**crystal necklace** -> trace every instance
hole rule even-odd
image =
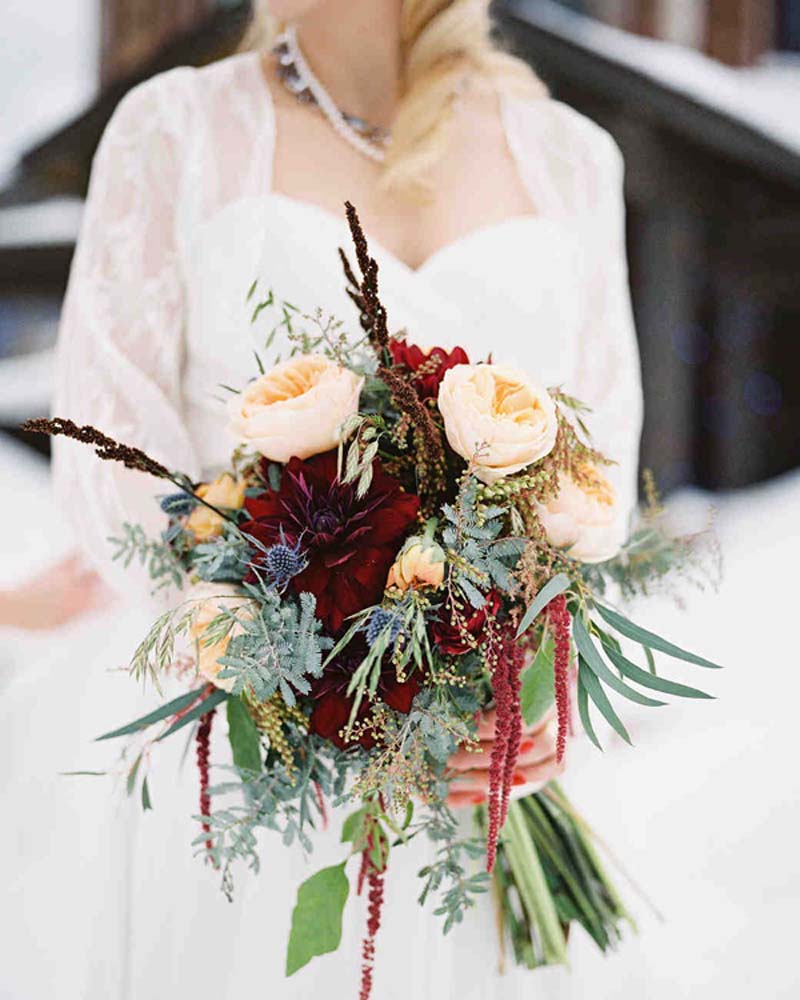
[[[299,46],[295,26],[290,26],[278,36],[272,51],[277,63],[277,72],[284,86],[300,102],[318,108],[341,138],[364,155],[377,162],[383,162],[385,155],[385,147],[390,138],[390,130],[368,124],[358,117],[340,111],[332,98],[310,68]]]

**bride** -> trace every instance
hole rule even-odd
[[[525,65],[496,50],[490,41],[486,0],[269,0],[257,8],[249,50],[203,69],[179,68],[135,88],[119,105],[96,156],[85,219],[65,304],[56,413],[102,429],[200,480],[225,463],[231,444],[221,431],[219,385],[243,385],[277,320],[264,314],[252,323],[246,294],[254,281],[309,313],[318,307],[356,327],[335,249],[348,243],[342,203],[356,204],[380,268],[381,291],[394,331],[404,329],[414,343],[464,347],[474,358],[495,355],[529,369],[543,385],[561,384],[593,406],[597,445],[616,459],[616,486],[628,511],[634,502],[641,413],[639,370],[627,286],[620,154],[606,132],[551,98]],[[307,858],[265,836],[260,877],[241,874],[233,906],[219,894],[213,873],[191,858],[195,782],[190,772],[178,775],[182,747],[166,745],[153,788],[154,812],[142,815],[135,804],[108,823],[107,836],[123,843],[96,878],[106,878],[101,913],[94,913],[92,940],[65,939],[86,958],[81,983],[62,982],[54,992],[64,998],[231,997],[254,991],[263,996],[356,995],[363,917],[360,900],[348,904],[341,950],[284,980],[283,956],[295,888],[309,872]],[[529,974],[497,975],[497,947],[490,900],[445,939],[431,911],[417,908],[412,884],[428,848],[415,842],[388,872],[386,917],[378,943],[375,997],[520,997],[538,991]],[[109,560],[107,541],[125,520],[159,526],[154,485],[66,443],[57,447],[57,491],[90,558],[131,603],[144,603],[149,588]],[[312,862],[314,870],[339,859],[340,845],[324,833]],[[574,989],[561,974],[542,974],[537,988],[565,998]],[[553,769],[549,758],[533,758],[528,778]],[[272,359],[286,348],[278,321]],[[222,740],[212,748],[212,760],[225,762]],[[273,19],[287,28],[276,42]]]

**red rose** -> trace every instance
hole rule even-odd
[[[388,573],[397,552],[416,519],[419,508],[419,498],[404,491],[398,481],[383,471],[378,460],[374,463],[372,484],[364,498],[357,499],[355,484],[341,484],[337,477],[337,453],[332,451],[303,461],[293,457],[283,471],[279,491],[268,489],[258,497],[247,499],[244,506],[252,519],[241,525],[242,530],[267,547],[277,544],[300,545],[307,562],[306,568],[290,580],[289,587],[297,593],[308,592],[317,598],[316,614],[331,634],[338,633],[347,617],[381,600]],[[264,553],[254,547],[251,565],[257,568],[263,565]]]
[[[431,630],[434,640],[441,652],[454,656],[464,655],[480,645],[489,621],[496,618],[500,611],[502,604],[500,595],[493,589],[486,597],[486,602],[481,609],[471,609],[464,614],[468,615],[460,628],[446,608],[442,610],[442,616],[431,624]],[[469,637],[473,639],[473,643],[469,643]]]
[[[394,363],[409,370],[413,375],[413,382],[422,399],[436,399],[442,379],[448,370],[458,365],[470,363],[467,354],[462,348],[458,347],[449,352],[437,346],[427,353],[422,349],[401,339],[390,340],[389,349]]]

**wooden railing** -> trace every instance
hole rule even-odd
[[[540,0],[499,0],[497,8],[512,46],[535,66],[555,95],[609,129],[622,148],[627,166],[628,243],[633,297],[642,358],[646,416],[641,458],[666,491],[689,482],[713,489],[745,486],[800,466],[800,355],[797,332],[800,327],[800,154],[742,120],[653,79],[645,69],[621,63],[539,22]]]
[[[728,64],[740,66],[753,64],[768,50],[778,47],[779,33],[784,14],[796,0],[558,0],[566,5],[591,15],[604,22],[636,33],[690,45]]]

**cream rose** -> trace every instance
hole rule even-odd
[[[595,467],[584,467],[578,481],[559,471],[559,494],[545,506],[539,505],[539,515],[548,540],[554,546],[567,549],[570,557],[585,563],[599,563],[615,557],[624,541],[624,525],[620,517],[616,494],[612,485]]]
[[[470,462],[480,448],[480,464],[475,473],[485,484],[491,484],[504,477],[522,470],[549,454],[556,440],[557,424],[555,404],[547,391],[535,383],[522,371],[510,366],[484,364],[480,365],[457,365],[445,374],[438,394],[438,405],[444,419],[447,438],[453,450]]]
[[[227,584],[203,583],[194,586],[191,599],[196,603],[196,610],[189,632],[196,658],[197,671],[200,677],[226,691],[231,691],[234,684],[234,678],[219,679],[218,674],[225,668],[218,660],[225,656],[231,639],[242,628],[237,625],[223,638],[217,643],[208,643],[206,632],[211,624],[223,611],[239,609],[248,604],[247,600],[234,586]]]
[[[276,366],[252,382],[231,404],[229,428],[238,440],[253,447],[269,460],[285,463],[292,457],[303,459],[328,451],[338,444],[340,428],[346,419],[357,412],[363,379],[322,355],[312,354],[292,358]]]

